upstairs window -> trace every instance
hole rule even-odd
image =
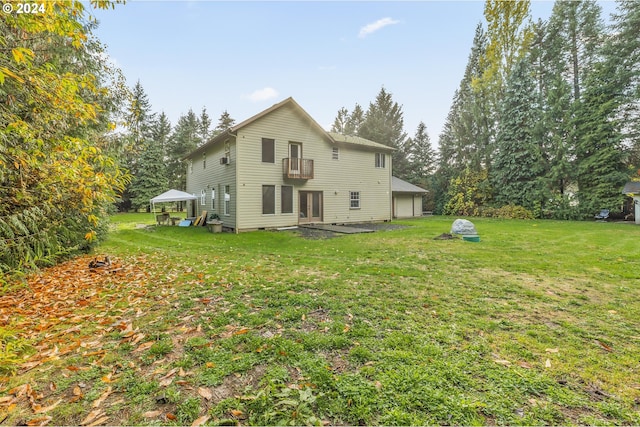
[[[335,160],[339,160],[339,147],[333,147],[332,150],[332,159]]]
[[[203,167],[203,169],[206,169],[206,153],[203,153],[202,161]]]
[[[262,138],[262,162],[267,163],[275,163],[275,140],[267,138]]]
[[[383,153],[375,153],[375,167],[378,168],[385,168],[385,154]]]

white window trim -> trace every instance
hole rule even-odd
[[[375,153],[375,167],[381,169],[386,168],[386,157],[385,153]]]
[[[228,216],[230,216],[230,203],[231,199],[230,190],[230,185],[225,185],[223,186],[224,196],[223,215]],[[227,191],[227,187],[229,190],[228,194]]]
[[[349,209],[352,210],[356,210],[361,209],[361,192],[359,191],[349,191]],[[357,201],[357,206],[352,206],[352,202],[355,202],[353,201]],[[356,196],[358,197],[353,197]]]
[[[211,192],[211,202],[212,200],[211,207],[212,211],[214,211],[216,210],[215,203],[215,189],[212,189]]]
[[[296,210],[295,203],[295,195],[294,186],[290,185],[281,185],[280,193],[281,197],[280,204],[280,215],[286,216],[290,216],[294,215]],[[291,192],[292,208],[291,212],[283,212],[282,209],[282,188],[285,188],[283,187],[287,187],[291,188]]]
[[[340,160],[340,151],[339,147],[332,147],[332,160]]]
[[[202,190],[201,191],[200,199],[201,203],[201,206],[206,206],[206,193],[204,189]]]

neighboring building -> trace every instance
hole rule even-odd
[[[640,225],[640,181],[631,181],[627,182],[622,191],[622,193],[632,198],[635,207],[634,211],[634,215],[635,223]]]
[[[310,223],[342,224],[346,223],[391,220],[392,215],[391,200],[391,160],[392,148],[366,139],[327,132],[300,107],[292,98],[288,98],[218,135],[186,157],[187,165],[186,191],[199,197],[189,213],[195,217],[204,210],[218,215],[226,228],[237,231],[284,227]]]
[[[418,217],[423,215],[423,196],[429,191],[402,180],[396,177],[392,177],[392,190],[393,198],[392,202],[393,210],[393,218],[403,218]]]

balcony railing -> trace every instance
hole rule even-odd
[[[309,159],[295,158],[283,158],[283,173],[285,178],[296,179],[314,179],[314,165],[313,160]]]

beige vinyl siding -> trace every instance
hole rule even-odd
[[[375,152],[345,144],[339,145],[339,160],[333,159],[333,145],[330,140],[290,107],[286,106],[278,109],[238,130],[237,137],[237,172],[238,180],[236,193],[239,206],[237,212],[237,223],[240,230],[247,229],[270,228],[297,225],[299,213],[299,191],[323,191],[323,222],[328,223],[342,223],[391,220],[391,153],[385,153],[386,161],[385,168],[375,168]],[[302,158],[314,160],[314,178],[306,180],[285,179],[283,175],[282,159],[289,157],[289,142],[302,143]],[[262,215],[262,185],[275,185],[275,215]],[[293,185],[293,213],[282,214],[281,209],[281,185]],[[262,163],[262,138],[273,138],[275,142],[275,163]],[[360,191],[361,209],[350,209],[349,191]]]
[[[186,191],[199,197],[196,208],[196,215],[200,215],[203,209],[210,213],[216,213],[220,216],[224,227],[236,228],[236,206],[237,196],[236,191],[237,187],[236,182],[237,152],[234,138],[229,138],[228,142],[230,151],[228,165],[220,164],[220,158],[225,157],[225,142],[222,141],[206,149],[206,168],[203,168],[203,154],[195,154],[193,160],[193,173],[187,166],[187,180]],[[224,185],[230,185],[230,206],[229,215],[223,215],[224,203]],[[211,209],[211,189],[216,191],[215,209]],[[202,189],[205,191],[205,205],[201,206],[200,197]],[[188,164],[190,159],[186,159]]]

